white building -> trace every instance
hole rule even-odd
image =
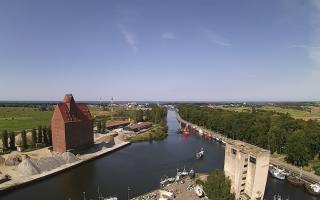
[[[264,195],[268,172],[270,155],[270,151],[239,141],[231,141],[226,144],[225,151],[224,173],[230,178],[231,182],[231,192],[234,193],[237,200],[241,199],[262,200]]]

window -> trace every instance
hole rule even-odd
[[[245,164],[244,167],[245,168],[249,165],[247,164]]]
[[[250,157],[250,162],[256,164],[256,158],[252,157]]]
[[[242,180],[246,180],[246,177],[243,177]]]
[[[244,192],[244,189],[243,189],[239,192],[242,193]]]
[[[237,151],[238,150],[232,149],[231,150],[232,154],[236,155]]]

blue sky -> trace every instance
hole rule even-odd
[[[117,100],[208,100],[216,101],[225,100],[255,101],[320,100],[320,0],[265,0],[261,1],[251,0],[145,0],[109,1],[97,0],[93,1],[27,0],[0,0],[0,100],[61,100],[65,93],[73,93],[77,100],[110,100],[112,95]]]

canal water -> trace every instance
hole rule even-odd
[[[223,169],[224,157],[224,148],[220,143],[206,141],[195,135],[184,137],[176,133],[179,127],[175,111],[168,111],[167,121],[168,123],[168,137],[164,141],[156,142],[146,142],[133,144],[103,157],[34,184],[15,190],[4,195],[0,196],[1,200],[41,199],[50,200],[79,200],[83,199],[83,192],[85,192],[86,199],[97,199],[97,194],[98,188],[103,195],[111,195],[116,196],[120,199],[127,199],[128,195],[132,197],[142,194],[159,187],[159,181],[162,175],[174,176],[178,167],[181,171],[184,167],[188,170],[192,168],[197,172],[209,172],[215,169]],[[284,181],[279,181],[270,177],[268,177],[265,199],[272,199],[274,194],[279,194],[291,200],[316,200],[316,198],[304,193],[303,190],[290,185]],[[204,158],[200,160],[195,160],[195,153],[202,148],[206,151]],[[130,191],[128,193],[128,187],[130,187]]]

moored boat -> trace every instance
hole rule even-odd
[[[197,153],[196,154],[196,158],[199,159],[203,158],[204,154],[204,151],[202,147],[201,150],[201,151]]]
[[[305,187],[308,193],[310,193],[312,195],[316,196],[320,196],[320,184],[307,184],[306,182]]]
[[[271,175],[275,178],[276,178],[280,180],[285,180],[286,176],[286,175],[285,171],[274,166],[270,166],[269,171]]]
[[[202,188],[200,187],[202,186],[196,185],[194,189],[195,192],[199,198],[203,197],[204,196],[204,192]]]
[[[189,176],[192,180],[195,176],[195,173],[193,169],[191,169],[189,173]]]
[[[290,184],[297,186],[304,186],[304,181],[302,181],[300,177],[295,176],[291,175],[292,176],[288,176],[287,179]]]

